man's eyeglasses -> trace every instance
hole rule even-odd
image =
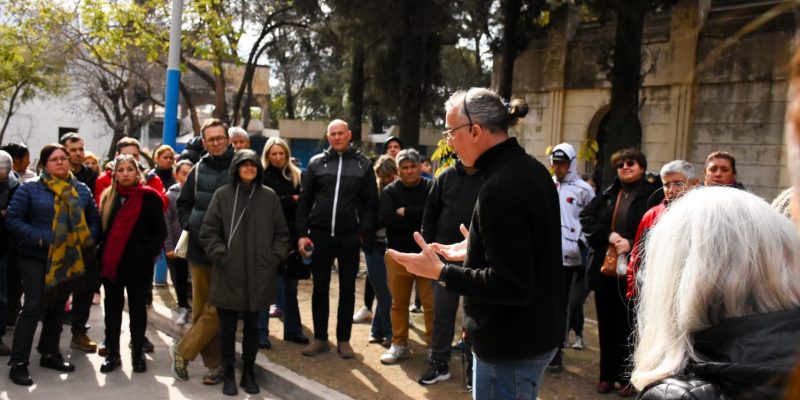
[[[447,129],[442,131],[442,135],[446,141],[453,139],[455,131],[464,127],[474,125],[471,119],[467,106],[467,96],[469,91],[464,95],[463,104],[463,109],[466,116],[468,120],[468,123],[459,126],[454,128]]]
[[[636,161],[632,160],[627,160],[623,162],[619,162],[615,165],[616,169],[620,169],[624,167],[625,166],[629,167],[629,168],[634,166],[636,163]]]
[[[677,182],[668,182],[663,184],[664,189],[667,190],[673,187],[678,188],[678,189],[683,188],[687,186],[685,182],[679,181],[675,181]]]
[[[449,140],[453,139],[455,131],[462,128],[467,126],[471,126],[470,122],[457,127],[445,130],[441,132],[441,133],[445,140],[449,141]]]
[[[225,141],[226,139],[227,141],[227,137],[223,136],[218,136],[206,139],[205,138],[205,142],[212,144],[220,143]]]

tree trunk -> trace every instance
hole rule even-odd
[[[480,42],[482,35],[478,34],[473,38],[474,42],[475,48],[474,52],[476,73],[475,78],[475,82],[482,82],[483,73],[481,56],[480,49]]]
[[[503,25],[503,34],[501,46],[501,68],[498,87],[498,94],[503,98],[507,100],[511,98],[513,81],[514,63],[517,53],[517,27],[520,16],[521,5],[521,0],[505,0],[502,5]]]
[[[27,81],[23,80],[17,84],[13,93],[8,102],[8,106],[5,118],[1,129],[0,130],[0,144],[3,144],[4,137],[10,120],[16,111],[14,109],[15,103],[18,96],[21,91],[26,85]]]
[[[424,43],[423,37],[424,21],[424,6],[421,0],[405,0],[403,7],[404,33],[401,37],[401,51],[399,63],[400,73],[400,103],[399,118],[400,138],[406,147],[412,147],[417,146],[419,139],[420,117],[422,98],[422,84],[424,76],[423,61]]]
[[[286,102],[285,107],[286,115],[287,119],[292,120],[296,118],[295,113],[295,101],[293,91],[291,85],[291,79],[288,78],[283,81],[285,97]]]
[[[111,143],[107,153],[108,161],[113,160],[116,154],[116,146],[119,140],[127,136],[125,132],[124,124],[118,122],[113,128],[113,135]],[[101,168],[103,167],[104,163],[101,163]]]
[[[611,80],[612,85],[606,148],[605,161],[615,152],[621,149],[631,147],[640,147],[641,142],[642,130],[639,118],[639,94],[641,83],[641,64],[644,11],[627,1],[621,0],[616,2],[617,16],[617,21]],[[604,182],[611,182],[616,171],[610,167],[605,169]]]
[[[363,119],[363,104],[365,80],[364,73],[364,65],[365,53],[363,44],[357,42],[353,45],[352,54],[351,79],[349,92],[350,112],[350,120],[349,124],[352,132],[352,142],[362,142],[361,123]]]
[[[228,114],[225,93],[226,86],[224,72],[224,67],[221,61],[214,61],[218,64],[215,67],[214,78],[215,86],[214,84],[215,96],[215,109],[212,114],[214,118],[217,118],[230,125],[230,118]]]
[[[185,85],[181,81],[179,87],[179,88],[190,116],[191,121],[194,134],[194,136],[200,136],[200,129],[201,127],[195,106],[191,99],[191,95]]]

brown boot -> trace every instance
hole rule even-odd
[[[329,351],[330,349],[329,345],[327,341],[319,340],[314,339],[307,347],[306,346],[302,352],[302,355],[312,357]]]
[[[345,359],[353,359],[355,356],[354,352],[349,342],[339,342],[338,345],[338,353],[340,358]]]

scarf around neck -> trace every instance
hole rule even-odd
[[[52,222],[53,240],[49,247],[47,265],[47,273],[45,277],[45,287],[50,288],[73,279],[85,273],[85,266],[83,256],[82,246],[92,243],[90,231],[86,222],[85,213],[76,188],[77,182],[71,171],[66,179],[61,179],[46,173],[42,173],[41,180],[54,195],[54,217]]]
[[[131,234],[139,218],[143,202],[143,197],[148,194],[153,195],[160,199],[162,198],[157,191],[148,186],[139,183],[130,187],[116,186],[117,195],[122,196],[126,198],[114,216],[113,220],[106,236],[104,248],[101,260],[101,267],[100,276],[113,281],[117,279],[118,266],[123,254]]]

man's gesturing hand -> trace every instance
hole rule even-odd
[[[466,258],[468,243],[469,231],[464,224],[460,224],[460,230],[465,239],[461,242],[450,245],[446,245],[437,243],[432,243],[430,246],[433,250],[444,258],[449,261],[462,261]]]
[[[439,258],[430,246],[425,241],[419,232],[414,232],[413,237],[422,250],[420,253],[402,253],[392,249],[388,249],[388,254],[395,260],[406,268],[409,273],[423,277],[433,279],[439,279],[443,265]]]

